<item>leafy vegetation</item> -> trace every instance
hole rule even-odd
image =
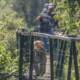
[[[55,20],[58,20],[58,25],[61,29],[61,30],[66,32],[64,33],[68,33],[70,35],[80,35],[80,0],[54,0],[53,2],[56,6],[56,2],[57,4],[56,8],[58,9],[55,13],[57,14],[54,16]],[[78,60],[78,64],[79,76],[80,78],[80,49],[79,51],[80,47],[80,43],[78,42],[76,42],[76,49],[78,52],[77,58]],[[74,64],[72,64],[71,77],[72,80],[75,80],[75,75]],[[65,74],[67,73],[67,69],[66,71],[67,67],[66,69],[67,63],[65,63],[64,72],[66,70]],[[68,48],[66,52],[67,56],[69,53],[70,49]]]
[[[15,32],[17,28],[24,28],[25,27],[24,24],[26,23],[23,22],[23,18],[15,17],[18,15],[17,12],[15,12],[11,7],[14,5],[10,5],[6,4],[6,0],[0,0],[0,72],[2,72],[6,71],[10,73],[14,72],[14,71],[18,70],[18,61],[19,57],[17,53],[16,42],[17,44],[16,39],[16,32]]]
[[[57,10],[56,14],[57,14],[55,17],[56,20],[58,20],[58,23],[59,27],[61,22],[63,24],[63,27],[61,24],[62,30],[65,30],[65,33],[69,32],[67,33],[72,34],[76,35],[79,34],[79,30],[78,32],[79,28],[80,20],[80,1],[74,0],[65,0],[57,1],[59,0],[54,0],[54,4],[57,3],[58,12]]]

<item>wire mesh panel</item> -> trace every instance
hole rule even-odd
[[[77,62],[77,56],[75,56],[76,58],[74,58],[74,55],[77,55],[75,54],[76,48],[76,46],[74,49],[73,45],[73,43],[75,47],[74,41],[69,42],[64,40],[60,40],[59,44],[60,44],[58,47],[59,48],[56,48],[58,50],[59,50],[58,54],[57,54],[57,51],[55,51],[55,48],[56,47],[58,46],[56,46],[58,43],[57,41],[57,44],[55,38],[54,40],[54,44],[53,44],[52,43],[52,39],[50,39],[49,47],[50,47],[49,51],[48,54],[49,52],[48,56],[50,56],[50,64],[47,65],[46,63],[46,67],[49,66],[50,66],[50,75],[47,76],[46,74],[46,78],[48,79],[55,80],[69,80],[76,79],[77,80],[78,79],[79,80],[79,75],[77,71],[78,69]],[[75,72],[75,78],[72,78],[72,74],[74,74],[72,71],[76,71]],[[58,57],[56,61],[55,59],[56,57],[54,56],[57,55],[59,56]],[[54,45],[54,47],[52,46],[53,45]],[[53,52],[56,52],[56,53],[55,53]],[[73,68],[74,66],[74,70]],[[47,70],[49,70],[48,68]],[[45,36],[46,38],[46,35]],[[38,51],[37,52],[38,54]],[[47,60],[47,57],[46,58]],[[75,64],[77,65],[74,65]]]

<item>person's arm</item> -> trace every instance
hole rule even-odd
[[[37,22],[39,22],[41,18],[40,14],[36,19]]]
[[[42,16],[43,13],[41,13],[36,19],[37,23],[38,21],[39,23]]]

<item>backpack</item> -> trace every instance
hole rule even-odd
[[[51,27],[49,26],[49,22],[52,22],[52,18],[44,17],[42,17],[40,21],[40,31],[47,32],[51,30]]]

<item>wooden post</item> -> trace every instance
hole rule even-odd
[[[32,76],[33,64],[33,46],[34,38],[35,37],[31,36],[31,44],[30,48],[31,52],[30,57],[30,68],[29,79],[32,80]]]
[[[78,67],[77,59],[76,48],[75,41],[72,41],[72,50],[74,61],[75,72],[76,80],[79,80],[79,76]]]
[[[50,37],[49,41],[50,47],[50,68],[51,76],[51,80],[54,80],[54,76],[53,65],[53,59],[54,61],[53,56],[53,52],[52,43],[52,39]]]
[[[67,80],[70,80],[71,75],[71,71],[72,61],[72,43],[71,41],[70,50],[70,55],[69,60],[68,71],[68,75]]]
[[[24,40],[23,39],[23,35],[20,35],[20,48],[19,61],[19,80],[22,80],[22,68],[23,56],[23,44],[24,46],[23,42]]]

